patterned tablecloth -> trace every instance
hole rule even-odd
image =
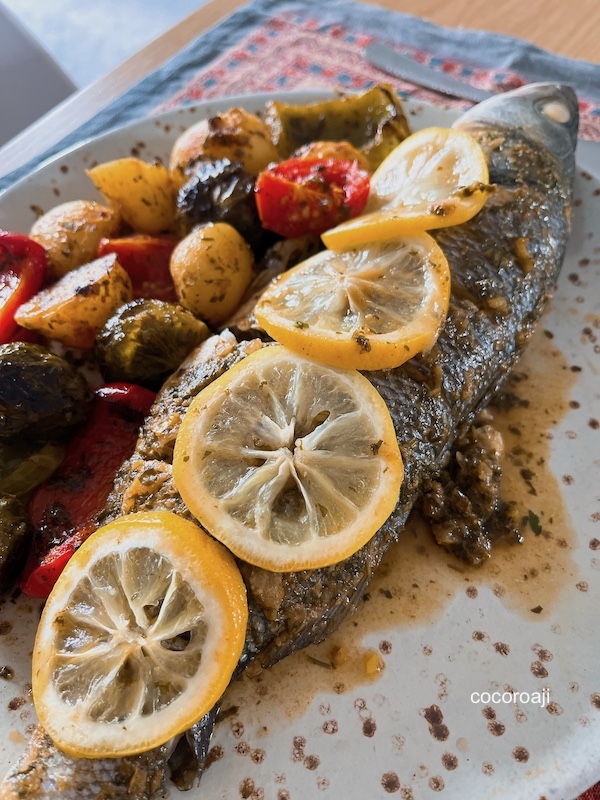
[[[402,94],[458,108],[468,108],[472,103],[444,98],[381,72],[364,60],[364,47],[372,41],[384,42],[420,62],[453,75],[477,87],[502,92],[535,80],[554,80],[569,83],[576,89],[580,100],[581,138],[600,142],[600,66],[555,56],[523,41],[484,32],[459,29],[445,29],[413,17],[342,0],[320,3],[313,0],[255,0],[202,36],[48,152],[0,180],[0,189],[6,188],[50,155],[76,142],[132,120],[190,102],[231,95],[278,90],[338,88],[357,91],[386,80]],[[579,800],[600,800],[600,783],[583,794]],[[473,26],[477,21],[468,19],[464,25]]]

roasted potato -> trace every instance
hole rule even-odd
[[[232,226],[226,223],[208,223],[193,231],[176,246],[171,258],[170,269],[180,303],[213,327],[230,316],[239,304],[253,276],[253,255],[246,241]]]
[[[86,349],[92,346],[97,332],[118,307],[132,299],[132,285],[128,274],[120,264],[115,254],[109,254],[68,273],[48,288],[41,291],[19,308],[14,320],[24,327],[38,332],[49,338],[60,341],[67,346]]]
[[[172,171],[180,170],[185,171],[190,164],[201,159],[214,160],[226,158],[235,163],[240,163],[245,171],[253,175],[258,175],[271,161],[278,160],[278,155],[268,127],[260,118],[239,108],[233,108],[225,113],[197,123],[184,132],[176,141],[171,154],[170,167]]]
[[[59,205],[40,217],[31,228],[30,236],[46,249],[50,271],[54,277],[59,277],[95,258],[100,238],[113,236],[118,230],[120,222],[118,214],[112,209],[92,201],[76,200]]]
[[[177,188],[171,178],[169,171],[161,164],[150,164],[140,159],[131,157],[103,163],[87,171],[88,175],[113,209],[138,233],[156,234],[170,229],[174,223],[175,211],[175,201]]]

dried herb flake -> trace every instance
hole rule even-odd
[[[540,535],[542,531],[542,525],[541,527],[539,516],[529,509],[528,516],[528,521],[531,528],[533,532],[536,536]]]

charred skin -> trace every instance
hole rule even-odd
[[[552,87],[570,108],[572,118],[570,131],[561,131],[566,156],[557,159],[543,144],[544,138],[515,128],[515,120],[487,121],[470,112],[458,124],[473,133],[489,157],[491,181],[498,187],[472,222],[435,234],[451,266],[453,290],[449,316],[437,343],[430,353],[416,358],[397,370],[366,374],[388,404],[404,460],[405,476],[396,510],[371,541],[349,559],[328,568],[280,575],[239,563],[248,591],[250,614],[246,645],[239,667],[240,672],[252,659],[268,667],[291,653],[328,636],[356,606],[385,552],[397,538],[418,495],[423,478],[437,473],[460,428],[483,408],[515,363],[526,344],[558,277],[569,233],[576,118],[575,98],[571,91]],[[102,521],[135,511],[163,508],[191,518],[174,485],[170,466],[179,422],[196,393],[263,342],[257,340],[239,343],[227,332],[204,342],[165,385],[143,430],[133,457],[120,469]],[[48,770],[60,769],[63,787],[73,783],[83,760],[56,755],[49,740],[38,734],[24,763],[16,766],[0,788],[0,799],[56,797],[28,779],[39,758],[50,760]],[[214,723],[214,714],[193,728],[195,753],[203,753]],[[164,747],[144,755],[157,772],[167,769]],[[97,797],[99,776],[94,777],[94,761],[90,765],[89,790],[78,793],[80,798]],[[115,759],[113,781],[128,759]],[[146,794],[122,795],[141,799],[155,796],[147,787]],[[530,128],[535,134],[539,119]]]

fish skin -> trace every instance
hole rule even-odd
[[[169,747],[164,745],[142,754],[118,759],[77,759],[62,753],[42,729],[38,727],[16,769],[12,770],[0,786],[0,800],[29,800],[34,797],[46,800],[129,800],[149,800],[164,796],[166,789],[166,773],[164,768],[169,752]]]
[[[392,415],[406,470],[397,507],[387,522],[360,551],[339,564],[322,569],[285,574],[273,573],[239,562],[248,590],[250,614],[246,645],[237,673],[253,660],[266,667],[333,632],[358,603],[372,575],[389,546],[396,540],[417,497],[422,478],[437,471],[459,428],[485,405],[520,356],[556,283],[568,238],[577,122],[577,101],[569,87],[546,84],[526,87],[474,107],[454,125],[472,133],[489,157],[490,180],[498,186],[478,216],[462,226],[435,232],[451,266],[453,290],[448,319],[433,350],[392,371],[365,373],[382,395]],[[132,458],[120,470],[103,521],[125,513],[159,507],[190,517],[173,484],[170,465],[178,423],[194,395],[235,362],[264,343],[256,341],[238,343],[226,332],[205,342],[163,387]],[[44,754],[39,754],[41,732],[30,746],[28,759],[47,759],[46,781],[68,786],[78,779],[77,764],[83,760],[57,754],[47,736],[43,738]],[[0,788],[0,800],[55,798],[38,790],[20,793],[17,787],[27,787],[28,761],[17,764]],[[208,715],[192,729],[198,755],[205,754],[215,715]],[[541,115],[540,108],[546,101],[560,102],[569,112],[569,123],[561,125]],[[147,755],[159,774],[166,769],[166,753],[154,751]],[[114,759],[114,775],[128,759]],[[153,794],[131,795],[136,800],[149,800]],[[99,796],[90,792],[76,795],[84,800]]]

